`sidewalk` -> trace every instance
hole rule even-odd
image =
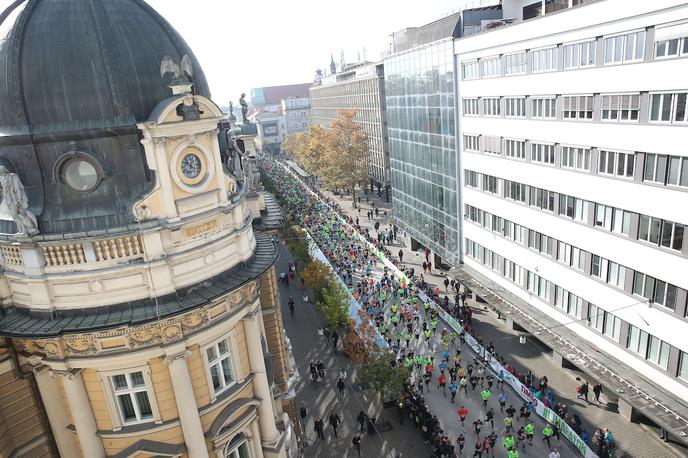
[[[392,458],[401,452],[404,458],[428,457],[432,454],[430,447],[424,444],[420,432],[407,421],[400,426],[398,408],[384,409],[374,393],[368,390],[360,391],[352,385],[359,369],[350,366],[350,361],[340,354],[334,354],[325,337],[318,334],[318,328],[325,328],[325,319],[312,303],[303,303],[303,290],[297,288],[297,282],[290,282],[289,286],[279,283],[280,300],[285,330],[291,342],[293,352],[301,378],[296,390],[297,414],[302,406],[306,407],[308,417],[303,421],[305,437],[302,443],[304,457],[314,458],[331,457],[353,458],[358,456],[352,444],[352,436],[360,430],[356,418],[361,409],[376,419],[378,430],[384,430],[386,425],[392,429],[373,435],[364,432],[361,437],[361,458]],[[320,359],[326,366],[326,383],[310,381],[309,363]],[[286,247],[280,243],[279,250],[280,256],[276,264],[277,272],[287,271],[287,263],[293,259]],[[344,396],[340,399],[336,385],[340,368],[346,368],[347,380]],[[325,439],[318,439],[313,426],[317,415],[325,422]],[[334,437],[333,431],[328,422],[331,412],[336,412],[342,421],[338,429],[338,437]],[[295,299],[295,314],[291,316],[288,305],[290,295]]]
[[[588,405],[575,398],[575,389],[581,383],[574,379],[585,376],[581,372],[557,366],[546,351],[529,339],[526,345],[514,344],[518,340],[507,338],[519,334],[507,329],[503,320],[498,318],[485,303],[478,303],[473,299],[469,299],[468,303],[473,309],[473,324],[475,335],[481,335],[486,343],[494,340],[496,351],[521,372],[531,371],[537,375],[547,375],[550,386],[556,398],[567,404],[570,413],[577,413],[583,421],[583,426],[592,436],[596,428],[609,428],[613,433],[619,448],[625,452],[627,457],[688,457],[688,451],[680,445],[672,443],[664,443],[659,439],[657,430],[646,425],[628,422],[619,415],[617,406],[603,393],[602,404]],[[367,194],[371,202],[366,202],[366,196],[358,193],[362,198],[360,215],[352,206],[351,196],[340,198],[326,191],[327,196],[336,200],[344,211],[354,218],[358,216],[361,225],[370,229],[371,234],[375,236],[374,223],[379,220],[381,229],[386,229],[388,225],[383,216],[383,211],[387,210],[387,222],[391,217],[391,205],[373,195]],[[404,251],[403,264],[409,267],[414,266],[416,275],[422,274],[423,256],[410,250],[410,240],[406,237],[404,245],[396,244],[388,247],[395,258],[400,248]],[[434,287],[439,287],[441,291],[445,291],[443,282],[446,272],[438,271],[433,268],[433,274],[424,274],[425,282]],[[366,214],[372,207],[373,202],[380,210],[379,217],[369,221]],[[453,294],[449,292],[449,300],[453,304]]]

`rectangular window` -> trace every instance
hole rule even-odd
[[[508,180],[504,180],[504,193],[506,198],[525,203],[526,199],[526,185],[518,182]]]
[[[501,137],[495,136],[486,136],[484,135],[480,137],[482,145],[482,151],[485,153],[500,155],[501,153]]]
[[[500,97],[487,97],[481,99],[483,102],[483,116],[497,117],[501,116],[500,103]]]
[[[113,392],[122,424],[129,424],[149,421],[153,419],[153,412],[149,397],[143,373],[142,371],[128,373],[115,375],[110,377],[111,384]]]
[[[229,341],[228,339],[224,339],[207,348],[206,351],[207,360],[212,384],[215,394],[218,394],[224,391],[234,384],[235,381],[233,373]]]
[[[579,249],[563,242],[559,241],[558,240],[557,260],[566,264],[579,270],[583,270],[585,262],[585,251]]]
[[[526,73],[526,51],[507,55],[504,56],[505,62],[505,75],[511,75],[522,74]]]
[[[562,96],[562,115],[564,119],[576,119],[581,120],[593,118],[593,96]]]
[[[602,174],[612,175],[627,178],[633,178],[634,172],[635,157],[634,153],[626,153],[600,150],[598,164],[598,172]]]
[[[655,33],[654,54],[656,59],[675,57],[679,55],[684,55],[688,54],[688,23],[683,23],[666,27],[656,28]]]
[[[480,150],[479,145],[480,135],[472,135],[464,134],[463,137],[464,151],[470,151],[479,152]]]
[[[630,212],[601,204],[595,204],[595,226],[603,228],[609,231],[626,235],[630,235]]]
[[[588,201],[559,193],[559,208],[558,210],[559,214],[583,222],[587,222],[588,206]]]
[[[482,72],[482,77],[486,78],[493,77],[497,77],[501,75],[501,59],[498,57],[493,57],[495,58],[480,59],[481,70]]]
[[[617,341],[618,343],[620,336],[621,324],[621,320],[617,317],[611,314],[612,313],[605,312],[605,320],[604,324],[603,333],[607,336]]]
[[[479,116],[479,98],[462,98],[462,105],[463,115],[468,116]]]
[[[535,73],[541,72],[554,71],[557,69],[558,61],[558,51],[557,47],[552,47],[550,48],[540,49],[532,51],[532,72]]]
[[[627,343],[627,348],[645,358],[647,357],[647,352],[649,336],[647,332],[641,330],[635,326],[630,325]]]
[[[676,250],[680,252],[683,248],[684,229],[684,225],[665,220],[644,215],[641,214],[638,231],[638,240],[642,240],[668,248]]]
[[[478,61],[463,63],[462,66],[462,80],[468,80],[475,79],[479,78],[479,70]]]
[[[554,165],[555,161],[555,148],[553,144],[530,143],[531,151],[531,156],[530,158],[532,162],[537,162],[549,165]]]
[[[498,192],[498,185],[499,179],[494,176],[483,174],[482,177],[482,190],[490,193],[497,194]]]
[[[592,304],[589,304],[588,313],[588,322],[591,327],[595,329],[599,332],[603,332],[604,326],[605,316],[606,312],[603,310]]]
[[[564,45],[564,69],[573,69],[590,67],[595,65],[596,55],[596,41],[594,40],[583,42]]]
[[[581,170],[590,170],[590,149],[566,146],[561,146],[561,166],[563,167]]]
[[[688,381],[688,353],[681,351],[679,358],[679,363],[677,376],[683,380]]]
[[[554,299],[555,306],[561,309],[566,313],[580,319],[582,314],[583,300],[575,295],[560,287],[556,286],[555,289],[555,301]]]
[[[554,199],[555,193],[548,190],[545,190],[540,188],[530,187],[530,205],[549,211],[554,211]]]
[[[526,144],[524,140],[505,139],[505,156],[525,160],[525,150]]]
[[[618,287],[623,290],[625,286],[626,268],[614,262],[610,261],[609,260],[608,265],[607,280],[606,278],[607,283]]]
[[[469,187],[478,188],[479,184],[478,173],[474,171],[465,170],[465,185]]]
[[[678,288],[674,285],[665,282],[639,272],[635,272],[633,284],[633,293],[646,298],[649,302],[658,304],[675,311],[678,292]]]
[[[522,97],[517,98],[505,98],[505,117],[526,117],[526,99]]]
[[[616,64],[624,62],[629,62],[642,60],[644,55],[645,35],[645,31],[638,31],[610,37],[604,38],[604,61],[605,65],[610,64]]]
[[[684,92],[678,93],[669,93],[651,94],[650,121],[654,122],[673,123],[683,123],[688,122],[688,93]]]
[[[601,120],[606,121],[624,122],[633,121],[638,121],[639,117],[640,103],[640,94],[618,94],[614,95],[601,95]]]
[[[643,180],[657,183],[667,185],[688,186],[688,157],[671,156],[646,153],[643,174]]]
[[[531,114],[532,118],[545,119],[554,119],[556,116],[556,97],[548,97],[546,98],[532,98],[532,112]]]
[[[647,360],[651,361],[666,370],[668,366],[668,362],[670,346],[666,343],[654,336],[649,336],[648,350],[647,355]]]

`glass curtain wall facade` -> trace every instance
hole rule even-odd
[[[396,224],[414,238],[450,263],[458,263],[458,198],[457,157],[455,133],[453,44],[451,38],[390,56],[385,61],[385,80],[393,205]]]

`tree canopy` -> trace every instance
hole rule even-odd
[[[355,192],[355,187],[368,179],[368,145],[365,132],[360,124],[356,122],[356,110],[340,110],[336,118],[328,129],[312,124],[307,132],[288,136],[284,142],[282,148],[309,172],[319,177],[322,181],[324,186],[329,189],[346,189]]]

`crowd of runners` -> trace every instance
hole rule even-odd
[[[504,374],[493,374],[481,356],[473,353],[466,344],[466,332],[472,332],[472,309],[466,304],[467,288],[446,277],[444,292],[427,287],[423,274],[402,266],[403,252],[397,265],[412,282],[394,275],[380,260],[377,251],[392,259],[388,246],[398,236],[394,227],[377,228],[377,236],[373,237],[369,230],[360,226],[358,219],[345,216],[336,204],[314,189],[319,198],[315,198],[305,191],[303,185],[278,162],[267,158],[261,165],[275,189],[276,196],[283,210],[297,224],[307,230],[361,306],[369,315],[396,358],[397,364],[404,364],[412,370],[412,376],[399,403],[401,421],[412,420],[421,433],[425,442],[431,444],[436,457],[472,456],[477,457],[495,457],[495,451],[501,449],[497,456],[516,458],[525,454],[555,458],[574,455],[570,448],[560,450],[561,434],[556,424],[547,424],[531,415],[534,409],[531,403],[524,402],[504,389]],[[494,351],[493,343],[489,342],[485,348],[543,402],[558,413],[580,436],[586,437],[601,458],[614,457],[615,446],[610,432],[597,431],[592,438],[582,429],[580,418],[574,414],[568,414],[566,406],[556,400],[548,385],[547,376],[538,377],[530,373],[519,373]],[[450,438],[440,425],[440,420],[432,413],[425,396],[431,390],[439,390],[449,403],[455,406],[456,417],[443,422],[452,421],[461,425],[458,437]],[[459,333],[446,326],[440,318],[440,306],[462,324]],[[294,279],[291,264],[289,272],[281,273],[279,278],[286,283]],[[321,374],[317,362],[311,364],[311,374],[315,381]],[[479,399],[482,409],[466,408],[469,399]],[[418,289],[423,289],[432,300],[421,300]],[[426,252],[425,273],[433,269]],[[450,306],[448,294],[454,294],[454,305]],[[545,456],[537,442],[547,445]],[[374,248],[361,239],[366,239]]]

